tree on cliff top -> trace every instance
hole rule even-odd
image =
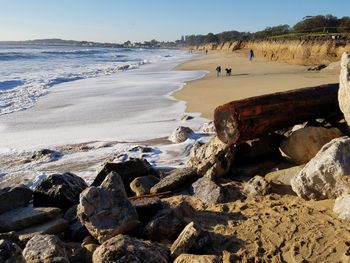
[[[340,21],[337,17],[330,15],[322,16],[324,15],[318,15],[316,16],[308,16],[306,17],[301,21],[294,25],[293,30],[295,32],[301,33],[316,32],[337,32],[337,28],[339,27]]]

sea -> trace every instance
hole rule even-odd
[[[191,55],[179,50],[159,49],[102,48],[73,46],[39,45],[6,45],[0,44],[0,115],[6,114],[30,108],[35,105],[38,99],[48,93],[51,87],[61,83],[74,81],[82,79],[91,78],[137,69],[149,64],[155,64],[166,61],[176,61],[190,59]]]

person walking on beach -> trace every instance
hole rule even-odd
[[[217,73],[217,77],[220,76],[221,72],[221,66],[217,66],[216,69]]]
[[[208,54],[208,50],[206,48],[205,54],[206,52],[206,56]]]
[[[251,62],[254,56],[254,53],[252,49],[249,51],[249,59]]]

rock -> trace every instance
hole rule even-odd
[[[349,126],[350,126],[350,77],[350,52],[344,52],[341,59],[340,68],[341,66],[339,81],[339,87],[338,96],[339,106],[344,115],[345,119]]]
[[[182,254],[178,256],[174,262],[175,263],[220,263],[222,262],[219,256],[211,255],[200,255],[186,254]]]
[[[180,126],[176,128],[169,137],[168,139],[172,142],[175,143],[180,143],[185,141],[193,134],[193,130],[191,128],[182,126]]]
[[[80,242],[86,237],[90,234],[89,233],[85,226],[81,224],[81,223],[77,215],[77,205],[75,205],[68,209],[63,218],[67,220],[69,224],[68,228],[65,233],[65,237],[69,240],[76,242]]]
[[[93,236],[101,243],[116,235],[127,232],[137,226],[138,222],[138,218],[137,213],[128,200],[124,188],[122,180],[118,173],[114,172],[110,172],[100,186],[101,187],[90,187],[83,191],[80,196],[80,202],[77,209],[77,214],[80,220],[90,233]]]
[[[58,217],[60,213],[60,208],[48,208],[50,207],[35,208],[28,206],[29,207],[18,208],[14,210],[4,213],[0,215],[0,232],[6,232],[14,230],[18,230],[26,228],[34,225],[39,224],[51,219]]]
[[[222,188],[218,185],[211,179],[206,177],[202,177],[192,184],[192,187],[194,196],[198,198],[203,202],[207,204],[216,204],[220,203],[224,201],[224,192]]]
[[[233,162],[234,158],[235,149],[233,146],[229,146],[220,141],[216,135],[209,143],[203,145],[196,150],[191,152],[187,165],[196,169],[198,174],[204,176],[212,178],[225,176],[224,175],[228,172],[230,167]]]
[[[303,169],[305,165],[301,165],[299,166],[295,166],[285,169],[283,169],[271,172],[265,175],[265,180],[271,183],[286,185],[291,185],[291,180]]]
[[[170,262],[169,254],[167,250],[161,246],[157,244],[145,241],[140,240],[124,235],[118,235],[104,242],[101,246],[97,248],[93,254],[93,263],[118,262],[136,262],[159,263],[166,263]]]
[[[314,66],[308,68],[307,70],[310,71],[319,71],[327,67],[325,64],[322,64]]]
[[[74,205],[79,203],[79,194],[88,186],[83,179],[72,173],[67,172],[62,174],[53,174],[39,183],[35,189],[33,195],[33,205],[36,207],[58,207],[65,210]]]
[[[214,127],[214,123],[215,122],[211,121],[207,123],[205,123],[201,126],[200,131],[204,133],[215,134],[216,132],[215,125]]]
[[[337,198],[336,198],[333,210],[334,213],[338,214],[338,217],[341,219],[346,220],[350,220],[350,194],[346,194]]]
[[[27,244],[23,251],[23,255],[27,263],[37,263],[41,262],[50,263],[56,262],[65,263],[69,263],[68,257],[64,243],[56,236],[52,235],[37,235],[30,239]]]
[[[299,165],[304,164],[311,160],[324,145],[334,139],[342,136],[342,133],[336,128],[332,128],[328,129],[321,127],[306,127],[293,132],[291,136],[283,141],[280,146],[281,152],[295,163]]]
[[[22,251],[20,247],[16,244],[5,240],[0,240],[0,262],[3,263],[27,263],[22,255]]]
[[[291,180],[291,185],[294,192],[300,197],[307,199],[321,200],[331,198],[336,198],[349,190],[347,181],[350,177],[350,164],[349,160],[350,152],[350,137],[342,137],[333,140],[322,147],[322,148],[317,154],[300,172],[300,173]]]
[[[124,184],[125,189],[128,196],[133,196],[134,194],[130,188],[130,184],[135,178],[145,176],[152,174],[155,174],[150,164],[146,160],[140,159],[131,159],[128,161],[116,163],[106,163],[100,171],[91,185],[92,186],[100,186],[108,174],[112,171],[118,173],[121,177]]]
[[[46,149],[42,149],[42,150],[35,152],[31,157],[31,159],[38,160],[46,160],[51,161],[56,160],[62,157],[63,155],[62,153],[54,150]]]
[[[19,240],[24,241],[26,241],[30,239],[36,235],[43,234],[56,234],[60,233],[64,231],[68,228],[68,222],[64,219],[60,218],[56,218],[49,221],[47,221],[41,224],[35,225],[29,228],[23,229],[17,232],[19,236]]]
[[[69,242],[70,243],[65,243],[66,251],[68,256],[69,262],[86,263],[91,263],[92,261],[92,253],[87,249],[79,243]]]
[[[195,169],[191,168],[179,168],[172,171],[171,171],[169,175],[163,178],[156,184],[151,188],[150,192],[153,193],[158,193],[177,190],[187,186],[194,182],[198,177],[198,176]]]
[[[263,177],[259,176],[255,176],[246,183],[244,187],[244,191],[247,195],[251,196],[252,194],[253,196],[258,195],[262,196],[268,194],[270,191],[271,187],[270,185]]]
[[[158,211],[162,208],[162,204],[160,199],[157,197],[151,197],[149,198],[135,199],[131,199],[130,201],[132,205],[136,210],[138,215],[139,220],[143,223],[148,223],[151,218],[155,216]]]
[[[153,241],[160,241],[165,240],[174,241],[182,231],[186,224],[184,220],[184,210],[188,210],[186,206],[182,203],[173,209],[168,209],[160,211],[145,227],[145,231],[148,238]]]
[[[188,252],[194,244],[195,242],[199,236],[201,231],[194,224],[194,222],[190,222],[183,230],[178,237],[174,242],[171,247],[170,250],[172,258],[176,258],[181,254]]]
[[[81,243],[82,247],[83,247],[88,250],[91,254],[92,255],[95,250],[100,246],[96,240],[92,237],[90,236],[86,236],[88,237],[84,238],[83,242]]]
[[[12,188],[5,188],[0,190],[0,214],[14,209],[20,207],[27,206],[31,200],[32,198],[32,191],[27,187],[23,185],[19,185]]]
[[[186,114],[180,119],[183,121],[187,121],[193,119],[194,119],[194,117]]]
[[[150,189],[157,183],[159,182],[159,178],[156,177],[152,175],[147,175],[149,176],[144,176],[135,178],[130,184],[130,187],[131,189],[136,195],[137,196],[145,195],[150,193]]]

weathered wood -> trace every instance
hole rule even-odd
[[[337,100],[339,83],[331,84],[276,93],[253,97],[241,100],[233,101],[217,107],[214,113],[214,123],[219,139],[225,143],[230,144],[240,143],[252,139],[260,137],[272,131],[284,128],[316,118],[326,118],[330,116],[341,114]]]

